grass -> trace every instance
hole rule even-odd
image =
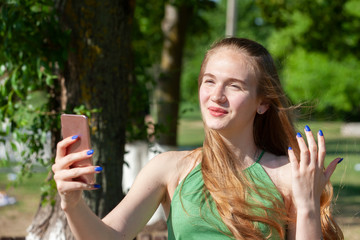
[[[326,146],[327,150],[326,165],[332,160],[338,157],[344,158],[343,162],[339,164],[331,179],[335,186],[349,185],[360,186],[359,179],[360,172],[355,171],[355,165],[359,163],[360,165],[360,138],[352,138],[342,137],[340,131],[342,122],[311,122],[307,124],[316,132],[320,129],[323,131],[326,139]],[[204,136],[201,120],[191,120],[185,118],[180,120],[180,126],[178,142],[180,146],[201,146]],[[302,122],[300,122],[296,125],[298,129],[303,129],[306,124]],[[359,195],[360,191],[358,191]]]
[[[21,212],[25,212],[32,211],[31,209],[27,209],[27,205],[21,200],[29,200],[29,198],[33,199],[35,197],[37,202],[40,198],[40,188],[46,177],[48,173],[39,173],[33,174],[33,176],[25,179],[19,183],[14,186],[7,178],[7,174],[3,173],[0,176],[0,189],[6,191],[10,195],[15,197],[19,201],[16,205]],[[5,208],[0,208],[0,216],[7,209]],[[38,195],[36,198],[34,195]]]
[[[325,162],[326,167],[329,162],[338,157],[345,158],[337,167],[331,179],[334,189],[334,214],[344,233],[345,239],[357,239],[360,234],[360,181],[359,183],[360,171],[355,171],[355,165],[360,163],[360,138],[351,138],[341,136],[341,130],[342,122],[298,122],[295,127],[303,134],[305,125],[309,125],[314,134],[320,129],[323,131],[326,141],[327,156]],[[189,118],[185,114],[179,123],[179,136],[178,141],[181,146],[200,146],[203,140],[204,133],[203,133],[201,117],[193,112]]]
[[[336,170],[332,177],[332,182],[334,187],[335,211],[335,215],[343,230],[345,235],[345,239],[356,239],[360,234],[360,184],[359,180],[360,172],[355,170],[355,165],[360,163],[360,138],[346,138],[341,136],[340,131],[342,122],[299,122],[296,127],[302,130],[307,123],[315,133],[320,129],[323,131],[326,138],[327,154],[326,163],[337,157],[343,157],[344,159],[342,163],[338,165]],[[0,237],[5,236],[22,236],[26,235],[26,229],[31,222],[39,204],[41,191],[40,188],[48,173],[44,172],[33,174],[32,178],[26,179],[16,187],[9,187],[9,181],[0,164],[0,191],[5,191],[11,196],[15,197],[18,202],[13,206],[0,207]],[[185,112],[180,120],[178,144],[183,148],[187,148],[197,146],[201,146],[203,139],[202,121],[198,110],[195,106],[195,110]]]
[[[30,178],[24,178],[23,181],[14,186],[11,181],[8,180],[8,173],[2,172],[0,174],[0,191],[4,191],[10,196],[16,198],[17,202],[16,204],[4,207],[0,207],[0,225],[2,226],[0,229],[0,237],[5,236],[26,236],[26,228],[28,227],[32,220],[40,203],[41,189],[40,189],[47,175],[45,172],[33,174]]]

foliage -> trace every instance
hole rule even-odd
[[[21,174],[26,175],[31,168],[34,160],[44,165],[49,165],[49,159],[44,159],[43,147],[47,138],[46,133],[55,127],[59,126],[58,119],[53,105],[56,95],[54,95],[58,89],[56,72],[62,67],[62,63],[67,56],[65,51],[68,39],[68,34],[60,29],[53,5],[53,1],[49,0],[10,0],[2,2],[0,12],[1,16],[0,23],[0,119],[3,123],[2,135],[7,136],[11,135],[13,150],[17,151],[15,142],[23,143],[28,147],[21,152],[22,164]]]
[[[311,105],[316,106],[317,116],[328,117],[336,119],[341,116],[350,119],[355,119],[358,112],[360,97],[360,87],[358,78],[360,75],[359,60],[353,57],[348,57],[340,61],[329,58],[329,56],[323,53],[313,52],[309,52],[299,47],[287,58],[286,66],[283,73],[285,89],[289,94],[290,98],[298,102],[306,102],[312,100]]]
[[[360,4],[360,0],[351,0],[329,1],[319,0],[315,1],[307,0],[293,1],[295,0],[275,1],[271,1],[257,0],[257,1],[263,12],[265,19],[275,26],[277,30],[275,34],[279,40],[284,37],[286,41],[279,41],[275,44],[282,47],[284,54],[293,48],[300,45],[308,51],[318,51],[326,53],[337,58],[341,58],[345,55],[359,54],[358,44],[360,39],[360,35],[356,30],[360,25],[359,15],[356,11]]]
[[[224,17],[226,11],[224,3],[226,1],[219,1],[213,8],[200,10],[198,14],[201,19],[201,22],[206,22],[205,26],[199,26],[196,31],[193,26],[191,27],[192,31],[188,33],[185,49],[184,57],[183,70],[181,78],[181,96],[182,104],[187,106],[196,105],[198,101],[198,84],[197,80],[200,70],[200,66],[205,52],[211,42],[221,37],[225,33],[224,26],[225,21]],[[191,106],[189,109],[183,109],[179,116],[187,111],[191,110]]]
[[[135,88],[130,87],[137,97],[130,99],[131,103],[131,115],[139,115],[135,112],[148,112],[153,100],[152,92],[156,86],[156,81],[159,77],[160,71],[160,63],[163,44],[162,22],[164,15],[164,8],[166,3],[170,3],[176,6],[190,6],[192,10],[191,15],[187,16],[191,23],[187,27],[187,35],[191,37],[189,41],[192,42],[192,35],[197,36],[196,39],[200,36],[205,36],[210,29],[210,25],[208,19],[209,12],[213,12],[216,7],[215,2],[210,0],[177,0],[169,1],[163,0],[159,1],[153,0],[148,1],[140,0],[137,4],[135,11],[134,23],[133,45],[135,57],[135,71],[137,84]],[[142,129],[135,126],[142,126],[137,121],[139,118],[133,120],[134,123],[128,131],[128,137],[137,133],[141,135]],[[164,131],[161,126],[156,125],[156,131],[160,132]],[[145,102],[145,106],[140,104]]]
[[[157,77],[161,55],[161,49],[163,40],[161,30],[161,21],[163,17],[165,0],[137,0],[135,6],[132,43],[134,58],[134,70],[135,80],[129,87],[130,94],[129,105],[129,118],[127,129],[127,141],[132,142],[130,141],[141,139],[146,139],[148,126],[151,123],[145,123],[144,119],[146,115],[150,114],[150,107],[152,96],[152,92],[155,86],[155,80]]]
[[[268,41],[270,52],[283,63],[283,75],[286,91],[295,103],[307,102],[314,98],[317,100],[315,116],[320,117],[325,115],[346,120],[358,120],[360,116],[358,77],[359,73],[358,67],[360,63],[359,59],[360,53],[358,46],[360,42],[360,34],[357,30],[360,26],[360,0],[329,1],[319,0],[315,1],[305,0],[296,1],[292,0],[275,1],[256,0],[261,9],[265,20],[274,25],[275,29]]]
[[[207,28],[203,30],[201,26],[199,26],[196,31],[190,32],[187,43],[183,72],[181,89],[182,99],[183,103],[192,103],[194,106],[198,101],[197,93],[198,89],[198,84],[197,80],[203,58],[206,51],[212,43],[224,37],[225,37],[226,15],[226,8],[227,1],[222,0],[220,1],[215,1],[216,5],[211,8],[200,11],[198,15],[203,19],[202,21],[207,23]],[[273,28],[271,24],[265,21],[262,17],[260,9],[253,0],[237,1],[237,27],[236,36],[255,40],[260,42],[265,43]],[[200,31],[203,34],[199,34]]]

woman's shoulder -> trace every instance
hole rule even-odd
[[[157,155],[150,161],[152,161],[156,162],[158,164],[163,164],[166,166],[171,166],[178,167],[185,164],[187,162],[194,158],[193,157],[194,151],[166,151],[168,152],[164,152]]]
[[[168,212],[173,195],[180,181],[185,178],[188,173],[195,167],[198,161],[200,152],[201,151],[195,150],[191,151],[171,151],[160,154],[150,161],[157,169],[161,176],[161,180],[166,187],[166,192],[165,197],[162,202],[164,208],[166,212]]]
[[[291,180],[291,168],[288,156],[282,155],[283,156],[279,156],[269,153],[266,153],[261,161],[261,163],[263,167],[268,174],[275,185],[281,193],[285,196],[291,196],[292,189]]]
[[[272,168],[275,170],[280,171],[290,168],[290,164],[288,156],[284,155],[280,155],[280,156],[272,154],[273,153],[267,153],[264,157],[264,158],[261,162],[268,167]]]
[[[159,154],[152,159],[149,164],[156,166],[157,170],[161,173],[164,179],[168,178],[167,180],[171,182],[175,181],[176,182],[184,176],[185,176],[189,169],[196,164],[199,154],[197,150],[190,151],[170,151]]]

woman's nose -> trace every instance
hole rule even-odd
[[[219,86],[215,88],[211,96],[211,99],[212,101],[222,103],[226,101],[226,97],[225,97],[223,88],[220,86]]]

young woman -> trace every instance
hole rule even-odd
[[[205,132],[205,140],[202,148],[186,152],[168,152],[157,156],[141,171],[131,189],[124,199],[102,220],[95,216],[81,198],[82,191],[96,189],[97,185],[90,185],[72,180],[82,175],[98,172],[99,167],[69,168],[73,163],[91,157],[93,150],[66,155],[66,148],[77,141],[76,137],[63,139],[58,145],[56,161],[53,166],[54,176],[61,199],[61,204],[73,232],[78,239],[133,239],[146,223],[160,203],[168,217],[168,239],[339,239],[343,239],[342,232],[331,216],[330,207],[332,189],[329,180],[337,165],[343,159],[337,158],[324,170],[325,148],[324,136],[321,130],[317,133],[317,144],[309,127],[305,127],[306,142],[301,134],[295,132],[291,117],[291,108],[282,90],[274,63],[268,51],[261,45],[251,40],[238,38],[226,38],[212,46],[205,56],[199,75],[199,97]]]

